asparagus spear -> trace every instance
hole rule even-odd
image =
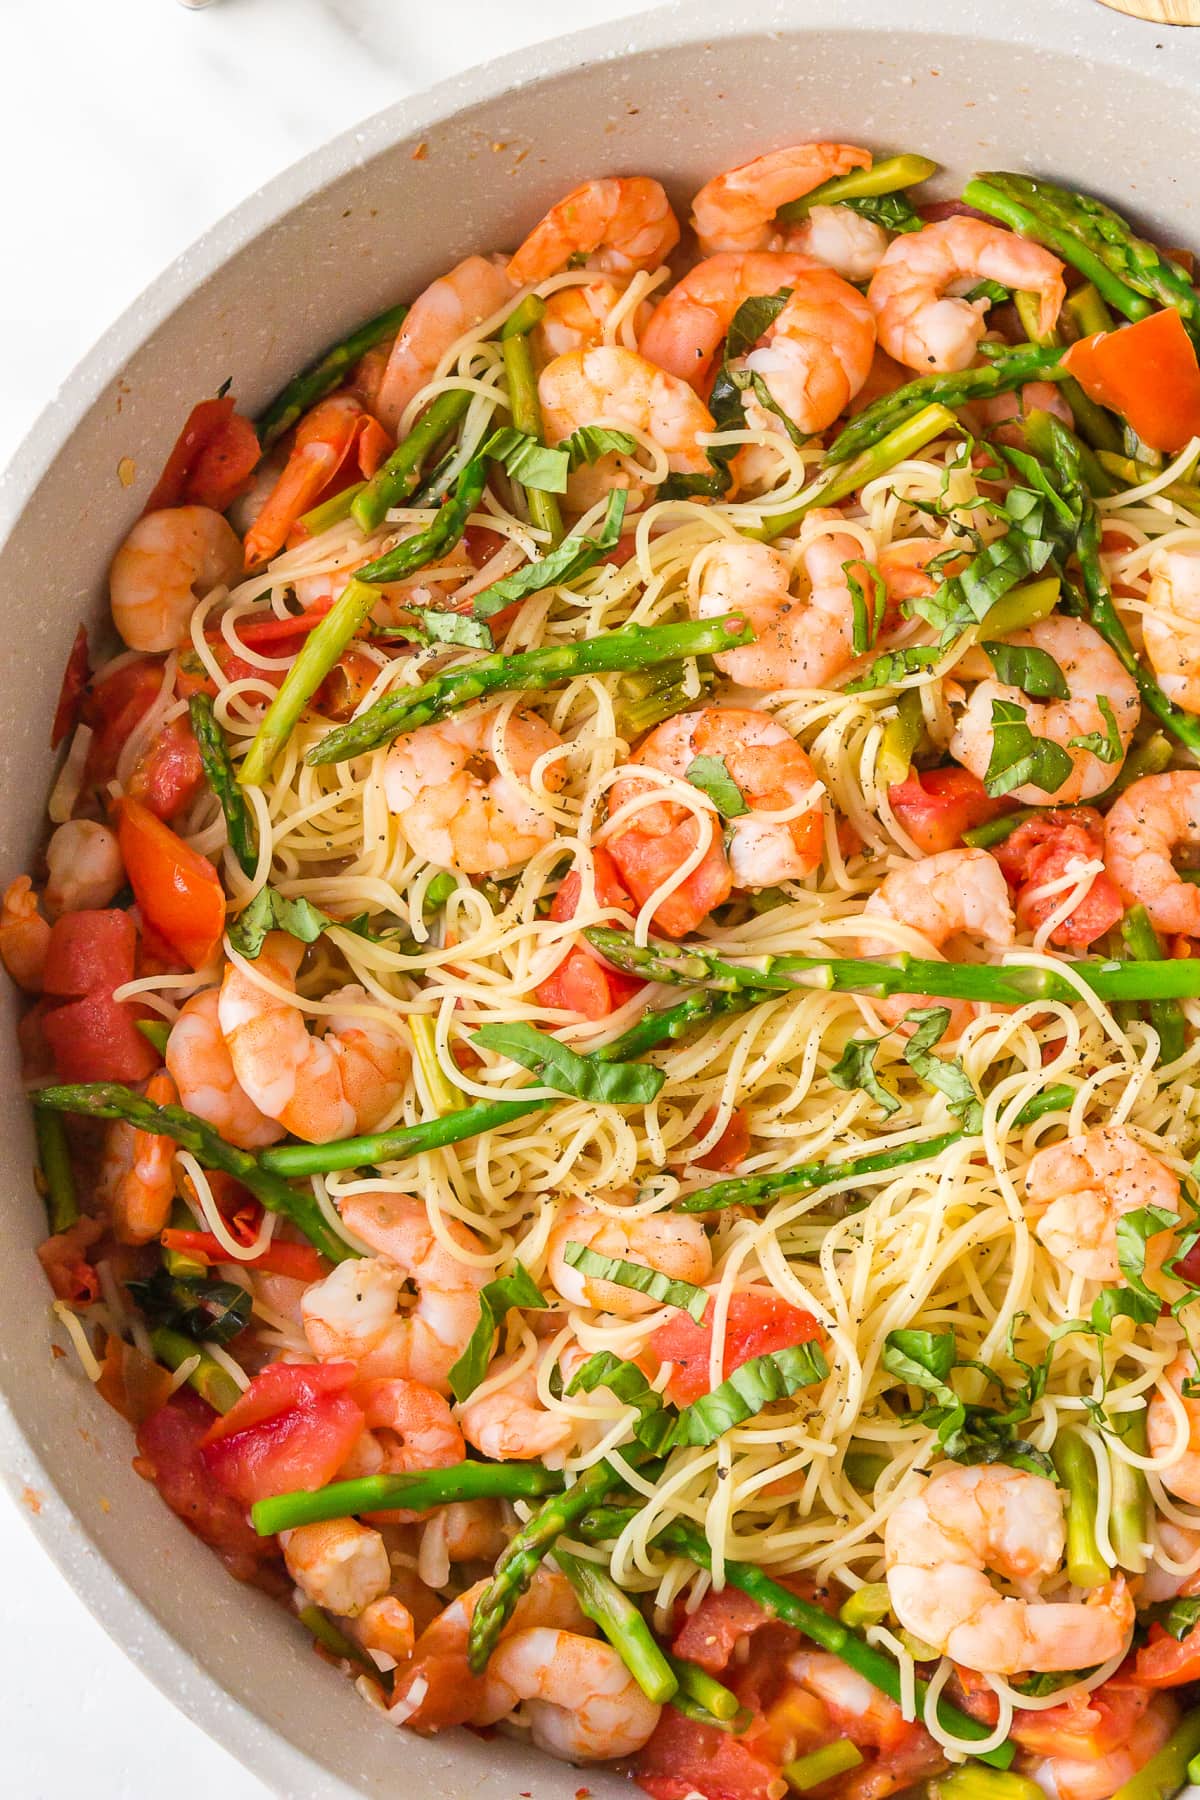
[[[837,464],[876,445],[888,434],[933,403],[949,409],[1014,390],[1033,380],[1061,380],[1062,347],[1029,345],[1014,347],[982,366],[955,373],[937,373],[919,378],[880,398],[855,416],[843,429],[825,455],[825,465]]]
[[[369,534],[377,529],[391,508],[401,505],[417,488],[426,462],[450,432],[461,422],[469,407],[473,395],[466,389],[450,389],[437,396],[406,438],[400,443],[352,503],[351,513],[362,532]]]
[[[716,653],[751,642],[754,636],[739,615],[719,620],[711,619],[647,627],[627,625],[617,630],[557,646],[548,646],[508,656],[498,653],[448,670],[419,687],[390,693],[355,720],[330,732],[307,756],[311,764],[339,762],[370,751],[492,693],[548,687],[584,674],[646,667],[688,656]]]
[[[1133,1574],[1144,1574],[1147,1564],[1146,1548],[1150,1533],[1150,1498],[1145,1472],[1113,1454],[1109,1459],[1112,1485],[1109,1528],[1112,1545],[1119,1567]],[[1134,1452],[1143,1455],[1147,1453],[1146,1411],[1144,1405],[1136,1412],[1109,1415],[1109,1427]]]
[[[1175,306],[1193,336],[1200,327],[1200,302],[1184,271],[1165,257],[1154,244],[1137,236],[1124,218],[1095,197],[1073,193],[1051,183],[1016,174],[997,172],[978,176],[964,188],[963,200],[1049,247],[1084,273],[1105,299],[1132,320],[1145,316],[1156,307]]]
[[[888,194],[924,182],[937,172],[938,165],[929,159],[911,152],[873,162],[869,168],[853,170],[843,176],[831,178],[799,199],[786,203],[776,216],[784,222],[798,222],[806,218],[814,205],[832,205],[847,200]]]
[[[663,1704],[678,1691],[680,1683],[671,1662],[655,1640],[639,1607],[602,1568],[559,1547],[554,1552],[558,1567],[570,1583],[585,1615],[598,1625],[650,1701]]]
[[[1044,1791],[1032,1780],[1011,1771],[988,1770],[974,1763],[965,1765],[933,1783],[931,1790],[936,1800],[1044,1800]]]
[[[1029,450],[1046,460],[1053,460],[1055,437],[1060,434],[1069,435],[1072,439],[1077,467],[1088,493],[1094,496],[1108,497],[1116,492],[1116,486],[1097,454],[1080,437],[1070,433],[1064,423],[1041,409],[1032,409],[1025,418],[1024,433]]]
[[[370,613],[378,597],[375,589],[353,578],[320,624],[310,633],[265,714],[242,765],[238,780],[244,786],[262,785],[297,722],[305,706]]]
[[[769,517],[760,528],[743,531],[742,535],[768,542],[787,532],[815,506],[832,505],[904,460],[917,454],[935,439],[959,428],[955,415],[942,404],[924,404],[893,425],[849,461],[839,461],[829,467],[824,474],[790,510]]]
[[[205,775],[222,808],[230,847],[244,873],[252,877],[257,869],[258,856],[250,814],[235,771],[224,732],[215,717],[212,700],[208,694],[199,691],[189,699],[189,714]]]
[[[378,585],[397,581],[445,555],[461,537],[471,513],[479,503],[486,486],[488,469],[486,457],[478,456],[467,463],[458,476],[453,493],[439,508],[431,524],[422,531],[402,541],[389,551],[358,569],[351,585],[359,584]]]
[[[676,1678],[678,1694],[694,1701],[716,1721],[728,1722],[735,1719],[740,1709],[740,1703],[736,1695],[700,1666],[668,1654],[667,1660]]]
[[[462,1111],[466,1105],[464,1091],[453,1084],[446,1075],[437,1054],[435,1020],[428,1014],[409,1013],[408,1024],[416,1061],[423,1077],[428,1096],[437,1117]]]
[[[42,1109],[108,1119],[123,1119],[152,1134],[170,1137],[192,1153],[200,1164],[232,1175],[253,1193],[267,1210],[289,1219],[323,1255],[336,1263],[357,1255],[329,1225],[311,1192],[298,1191],[260,1165],[253,1155],[228,1143],[208,1123],[180,1106],[159,1106],[122,1084],[100,1082],[42,1088],[35,1094],[35,1106]]]
[[[501,346],[508,387],[510,413],[513,425],[540,444],[544,444],[544,430],[535,372],[527,331],[511,332],[506,329],[501,334]],[[557,544],[562,535],[562,520],[558,502],[553,494],[530,487],[527,492],[530,522],[549,534],[551,544]]]
[[[1159,1050],[1156,1061],[1159,1066],[1174,1062],[1182,1055],[1186,1045],[1186,1023],[1182,1009],[1175,999],[1154,999],[1149,1002],[1147,1009],[1150,1022],[1159,1035]],[[1130,909],[1122,922],[1122,937],[1131,958],[1143,964],[1161,958],[1162,946],[1145,908],[1139,905]]]
[[[558,1491],[564,1483],[561,1475],[535,1462],[495,1463],[468,1461],[438,1469],[403,1474],[375,1475],[335,1483],[313,1491],[302,1490],[261,1499],[251,1507],[251,1518],[258,1535],[267,1536],[301,1525],[399,1507],[420,1511],[457,1501],[485,1498],[531,1498]]]
[[[1148,464],[1124,455],[1101,451],[1097,457],[1105,471],[1115,478],[1111,491],[1117,491],[1119,487],[1133,487],[1152,480],[1162,472]],[[1179,479],[1159,491],[1163,497],[1194,513],[1200,512],[1200,485]]]
[[[699,694],[694,691],[696,682],[688,683],[686,677],[688,663],[682,658],[677,662],[658,665],[654,669],[623,676],[618,683],[614,710],[619,733],[632,743],[658,724],[682,711],[705,705],[715,683],[715,673],[706,666],[698,671]]]
[[[1052,1458],[1061,1486],[1067,1490],[1067,1566],[1071,1582],[1087,1589],[1098,1587],[1109,1579],[1110,1571],[1100,1553],[1095,1534],[1097,1495],[1096,1472],[1091,1450],[1075,1431],[1059,1431],[1052,1450]]]
[[[73,1173],[62,1115],[34,1106],[34,1124],[42,1191],[51,1235],[61,1233],[77,1222],[80,1216]]]
[[[1085,283],[1067,295],[1063,305],[1063,314],[1067,323],[1068,333],[1077,339],[1112,330],[1116,322],[1095,286],[1090,283]]]
[[[1200,1750],[1200,1708],[1187,1714],[1163,1747],[1135,1774],[1118,1789],[1111,1800],[1172,1800],[1188,1780],[1188,1764]]]
[[[1065,374],[1061,382],[1061,391],[1072,411],[1076,425],[1086,442],[1098,449],[1118,450],[1122,442],[1122,434],[1115,421],[1105,409],[1087,395],[1075,378]],[[1053,325],[1046,333],[1040,330],[1040,299],[1033,293],[1018,292],[1014,297],[1016,308],[1027,337],[1031,343],[1044,347],[1058,346],[1063,341],[1059,332]]]
[[[885,725],[876,762],[875,777],[878,784],[887,788],[902,782],[907,778],[913,755],[924,736],[924,711],[919,688],[910,688],[900,694],[896,714]]]
[[[272,1172],[293,1177],[406,1159],[476,1136],[558,1103],[551,1099],[482,1101],[454,1114],[386,1132],[319,1145],[293,1144],[267,1149],[260,1154],[260,1166]],[[590,1054],[598,1061],[625,1061],[664,1042],[675,1041],[700,1024],[747,1009],[778,995],[742,988],[735,993],[699,989],[669,1009],[648,1013],[618,1039]]]
[[[260,443],[266,450],[294,424],[303,413],[339,385],[345,375],[372,347],[396,335],[408,311],[407,305],[398,305],[380,314],[325,351],[321,357],[289,382],[259,416],[256,427]]]
[[[298,523],[310,537],[314,537],[351,516],[354,502],[367,486],[365,480],[353,484],[301,515]]]
[[[861,1765],[863,1758],[861,1752],[849,1738],[842,1738],[783,1765],[782,1774],[795,1791],[805,1793],[837,1776]]]
[[[344,1635],[318,1606],[310,1604],[298,1610],[297,1617],[317,1642],[338,1659],[353,1663],[377,1683],[381,1680],[381,1671],[362,1647]]]
[[[241,1391],[236,1381],[205,1349],[203,1344],[169,1328],[161,1327],[151,1332],[151,1345],[156,1359],[175,1371],[198,1354],[200,1362],[187,1378],[187,1382],[217,1413],[227,1413],[240,1397]]]
[[[870,959],[829,959],[767,955],[736,964],[695,944],[684,945],[654,940],[640,947],[628,932],[606,927],[590,927],[583,933],[603,957],[616,967],[647,981],[670,984],[708,982],[724,988],[750,987],[781,992],[797,986],[883,995],[903,993],[1017,1005],[1035,999],[1076,1000],[1078,996],[1075,984],[1055,970],[1013,963],[1001,965],[952,963],[918,959],[901,952],[887,962]],[[1083,981],[1102,999],[1147,1001],[1200,996],[1200,966],[1192,970],[1189,959],[1148,960],[1134,965],[1095,960],[1063,962],[1064,969]]]

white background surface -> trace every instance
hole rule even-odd
[[[321,142],[398,98],[511,48],[639,9],[628,0],[453,0],[218,0],[204,11],[188,11],[174,0],[58,0],[51,6],[2,0],[5,77],[0,123],[0,166],[5,167],[5,251],[0,269],[0,466],[7,462],[40,409],[104,328],[170,260],[253,189]],[[263,1800],[267,1790],[179,1714],[115,1648],[67,1587],[0,1489],[0,1718],[0,1793],[15,1800],[140,1800],[151,1793],[181,1800]]]

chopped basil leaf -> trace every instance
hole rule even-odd
[[[853,610],[852,647],[856,655],[861,655],[874,646],[881,630],[886,610],[887,590],[880,571],[873,565],[847,561],[841,566],[846,577]],[[861,583],[853,572],[857,566],[864,569],[873,586],[872,598],[869,606]]]
[[[829,1069],[829,1078],[840,1090],[863,1090],[889,1116],[900,1108],[900,1101],[891,1090],[882,1083],[875,1069],[875,1058],[883,1038],[860,1038],[850,1040],[835,1064]]]
[[[636,1440],[655,1454],[663,1454],[669,1446],[675,1422],[673,1414],[667,1411],[661,1396],[651,1388],[644,1374],[636,1364],[624,1360],[607,1351],[594,1353],[577,1371],[566,1388],[568,1396],[605,1387],[621,1402],[636,1409],[638,1417],[633,1427]]]
[[[475,597],[472,608],[475,619],[488,619],[509,605],[547,587],[568,584],[586,572],[619,541],[628,496],[625,490],[615,489],[609,495],[605,519],[597,537],[572,534],[541,559],[495,582]]]
[[[740,790],[730,774],[723,757],[697,756],[685,770],[685,779],[710,799],[722,817],[728,819],[746,815],[750,811]]]
[[[1053,1478],[1051,1459],[1015,1434],[1014,1425],[1029,1417],[1034,1403],[1045,1389],[1049,1360],[1035,1369],[1015,1358],[1026,1377],[1018,1387],[1009,1386],[989,1365],[958,1357],[953,1331],[896,1330],[887,1335],[882,1356],[883,1368],[898,1379],[931,1395],[930,1401],[915,1417],[933,1429],[947,1457],[964,1464],[999,1462]],[[948,1382],[955,1367],[971,1368],[982,1375],[1003,1396],[1003,1409],[962,1401]],[[1015,1318],[1009,1330],[1009,1354],[1016,1322]]]
[[[1048,794],[1054,793],[1070,776],[1073,766],[1068,750],[1048,739],[1035,736],[1028,726],[1025,709],[1014,702],[992,699],[993,747],[984,779],[985,790],[992,799],[1029,784]]]
[[[907,675],[932,667],[945,653],[940,646],[911,646],[900,649],[887,651],[873,661],[862,675],[846,685],[845,692],[851,694],[894,684]]]
[[[1178,1641],[1182,1641],[1200,1622],[1200,1596],[1189,1596],[1175,1600],[1164,1615],[1161,1622],[1170,1635]]]
[[[728,362],[746,355],[756,345],[775,322],[791,297],[793,289],[785,286],[773,294],[748,298],[736,309],[726,338],[725,357]]]
[[[581,1099],[610,1104],[630,1105],[647,1104],[658,1095],[666,1079],[663,1071],[647,1063],[631,1062],[603,1063],[588,1060],[554,1038],[525,1023],[487,1025],[474,1033],[472,1040],[478,1046],[498,1052],[534,1072],[545,1086]]]
[[[1069,699],[1070,691],[1061,667],[1049,653],[1035,647],[998,642],[984,642],[981,646],[991,662],[996,675],[1001,682],[1018,688],[1031,697]]]
[[[558,445],[559,450],[566,453],[571,472],[583,464],[592,464],[609,453],[632,454],[637,450],[637,440],[628,432],[604,427],[583,425]]]
[[[273,930],[281,930],[304,944],[313,944],[328,928],[337,927],[376,941],[365,925],[366,914],[347,921],[333,918],[303,897],[288,898],[272,887],[264,887],[254,898],[229,928],[228,934],[233,948],[248,960],[256,960],[261,953],[266,935]]]
[[[528,434],[510,426],[495,430],[484,443],[480,453],[501,463],[507,474],[527,488],[558,494],[566,491],[569,460],[567,451],[562,448],[547,448]]]
[[[965,1131],[978,1132],[982,1119],[982,1105],[974,1087],[959,1058],[943,1059],[931,1054],[932,1046],[940,1041],[950,1022],[949,1008],[936,1006],[909,1010],[904,1016],[906,1022],[917,1026],[904,1047],[904,1058],[920,1080],[946,1096],[948,1110],[961,1120]]]
[[[150,1324],[177,1331],[198,1343],[206,1341],[223,1346],[235,1338],[250,1322],[252,1295],[237,1283],[210,1280],[206,1277],[173,1276],[161,1267],[149,1281],[129,1281],[128,1292]]]
[[[414,612],[429,640],[443,642],[492,651],[495,647],[491,631],[484,621],[457,612],[430,608],[415,608]]]
[[[679,1412],[671,1437],[671,1445],[705,1447],[729,1430],[756,1417],[768,1404],[791,1396],[801,1388],[825,1381],[830,1369],[819,1343],[810,1342],[763,1354],[744,1363],[714,1389]]]
[[[1105,727],[1105,732],[1091,732],[1068,740],[1069,747],[1090,751],[1101,762],[1108,765],[1118,763],[1123,759],[1124,751],[1114,711],[1106,695],[1098,695],[1097,702]]]
[[[925,223],[912,206],[905,192],[903,190],[883,195],[856,197],[837,202],[893,233],[908,233],[921,230]]]
[[[564,1254],[566,1263],[588,1278],[608,1281],[641,1293],[655,1301],[677,1307],[689,1313],[697,1324],[702,1323],[710,1298],[706,1290],[689,1282],[671,1278],[661,1271],[646,1265],[604,1255],[578,1242],[568,1241]]]
[[[450,1369],[448,1378],[456,1400],[464,1402],[483,1380],[490,1360],[494,1336],[510,1308],[547,1309],[548,1303],[531,1276],[519,1261],[515,1261],[512,1273],[487,1283],[479,1292],[480,1315],[466,1348]]]

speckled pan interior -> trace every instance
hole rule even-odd
[[[819,136],[925,152],[944,164],[947,193],[974,168],[1025,168],[1092,189],[1159,226],[1170,241],[1200,244],[1200,36],[1138,23],[1083,0],[698,0],[522,53],[387,111],[308,159],[246,202],[166,273],[94,350],[41,418],[0,488],[0,615],[5,627],[0,669],[0,874],[24,868],[40,835],[48,775],[46,729],[67,649],[80,616],[101,616],[103,570],[138,510],[190,403],[231,376],[241,404],[253,412],[292,371],[343,329],[404,296],[467,251],[511,246],[548,203],[585,176],[636,171],[660,175],[682,207],[703,178],[766,148]],[[46,1292],[31,1250],[44,1228],[30,1179],[31,1139],[8,1018],[0,1026],[0,1157],[8,1199],[0,1214],[0,1446],[6,1478],[41,1501],[32,1526],[105,1627],[171,1698],[281,1794],[496,1800],[568,1800],[583,1778],[514,1744],[458,1734],[427,1742],[393,1730],[311,1654],[303,1634],[267,1600],[233,1583],[132,1472],[130,1436],[69,1361],[51,1361]],[[614,1776],[589,1775],[596,1796],[629,1792]],[[122,458],[137,465],[132,488],[117,480]]]

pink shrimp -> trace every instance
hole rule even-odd
[[[358,444],[364,461],[377,465],[387,451],[389,439],[355,395],[342,393],[327,397],[304,416],[298,424],[288,461],[243,540],[248,567],[266,562],[282,548],[295,521],[313,506]],[[373,467],[364,467],[363,474],[374,473]]]
[[[139,1129],[123,1120],[116,1120],[108,1127],[96,1190],[98,1198],[110,1216],[114,1235],[120,1243],[137,1245],[152,1242],[167,1224],[174,1195],[174,1140]],[[151,1077],[146,1089],[146,1099],[160,1106],[178,1103],[178,1094],[170,1075],[164,1070]]]
[[[11,979],[23,990],[34,993],[41,991],[44,967],[51,927],[40,911],[38,895],[28,875],[19,875],[6,887],[0,906],[0,957]]]
[[[218,1020],[219,990],[214,986],[189,998],[171,1029],[163,1059],[178,1088],[181,1104],[214,1126],[223,1136],[242,1149],[258,1149],[277,1142],[285,1133],[284,1127],[259,1109],[238,1082]]]
[[[777,228],[774,218],[782,206],[809,193],[828,180],[847,174],[851,169],[872,167],[871,153],[855,146],[831,142],[819,142],[781,148],[716,176],[701,188],[693,200],[692,224],[703,253],[773,251],[792,248],[788,228]]]
[[[567,266],[575,257],[585,258],[589,267],[622,276],[661,265],[679,241],[679,226],[661,183],[649,177],[601,178],[583,183],[554,205],[531,231],[508,263],[507,275],[516,287],[540,282]]]
[[[454,343],[511,300],[515,285],[495,261],[473,254],[430,284],[414,302],[396,338],[377,392],[377,415],[387,430],[396,435],[406,408],[418,392],[433,378],[437,367]]]

